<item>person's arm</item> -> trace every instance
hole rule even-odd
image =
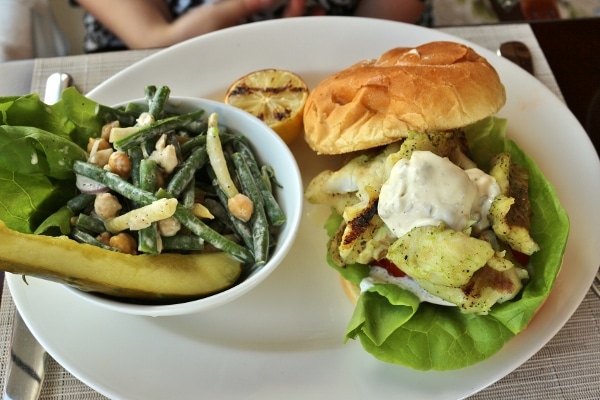
[[[359,16],[393,20],[410,23],[416,23],[424,11],[424,5],[422,1],[418,0],[361,0],[356,10],[355,15]]]
[[[172,20],[166,2],[162,0],[78,0],[79,4],[115,35],[121,39],[129,48],[144,48],[165,47],[199,35],[235,25],[245,18],[254,13],[272,7],[273,0],[222,0],[213,4],[202,5],[192,9],[176,20]],[[297,4],[298,0],[291,1]]]

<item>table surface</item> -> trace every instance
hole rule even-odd
[[[597,120],[598,111],[594,112],[591,106],[600,95],[600,34],[600,19],[528,23],[473,27],[459,27],[440,29],[494,50],[503,41],[520,40],[526,43],[533,52],[537,78],[549,87],[559,98],[563,99],[587,131],[598,152],[600,135]],[[495,399],[501,397],[531,399],[600,399],[600,321],[600,299],[590,290],[578,309],[566,325],[550,342],[528,361],[512,373],[486,389],[474,395],[472,399]],[[49,73],[61,70],[72,74],[76,85],[84,94],[110,76],[134,62],[154,53],[156,50],[133,51],[36,60],[22,66],[20,76],[30,81],[30,90],[34,92],[42,90]],[[41,399],[58,399],[69,398],[100,399],[105,398],[83,384],[51,359],[42,394]],[[5,284],[0,307],[0,387],[4,386],[7,358],[14,311],[14,305]],[[0,90],[0,95],[10,94]]]
[[[551,22],[541,22],[530,24],[539,44],[542,49],[567,105],[586,130],[598,153],[600,148],[600,18],[569,20]]]

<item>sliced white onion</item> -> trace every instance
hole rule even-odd
[[[89,194],[96,194],[108,192],[109,188],[101,183],[84,176],[77,174],[76,177],[76,186],[82,193]]]

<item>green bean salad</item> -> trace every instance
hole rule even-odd
[[[166,86],[147,86],[145,90],[147,104],[130,104],[113,112],[116,119],[103,127],[101,135],[89,141],[87,162],[77,160],[73,165],[80,194],[67,203],[73,215],[71,235],[76,241],[130,254],[148,254],[224,251],[245,264],[255,267],[265,264],[274,245],[279,227],[287,220],[273,193],[273,185],[280,186],[271,167],[259,164],[247,138],[220,125],[216,112],[208,115],[202,110],[181,114],[172,114],[167,106],[171,90]]]

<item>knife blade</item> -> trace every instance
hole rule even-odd
[[[8,362],[7,377],[4,398],[8,400],[34,400],[38,398],[42,387],[48,356],[45,350],[32,334],[23,320],[18,311],[17,311],[14,318],[13,333],[10,348],[10,357]]]
[[[18,311],[16,311],[14,321],[12,337],[10,347],[10,357],[8,361],[6,386],[4,392],[4,398],[8,400],[35,400],[39,397],[44,379],[48,356],[47,352],[32,334]],[[44,98],[44,102],[50,105],[55,103],[60,99],[62,91],[71,85],[71,78],[67,73],[58,72],[50,75],[47,80]]]

